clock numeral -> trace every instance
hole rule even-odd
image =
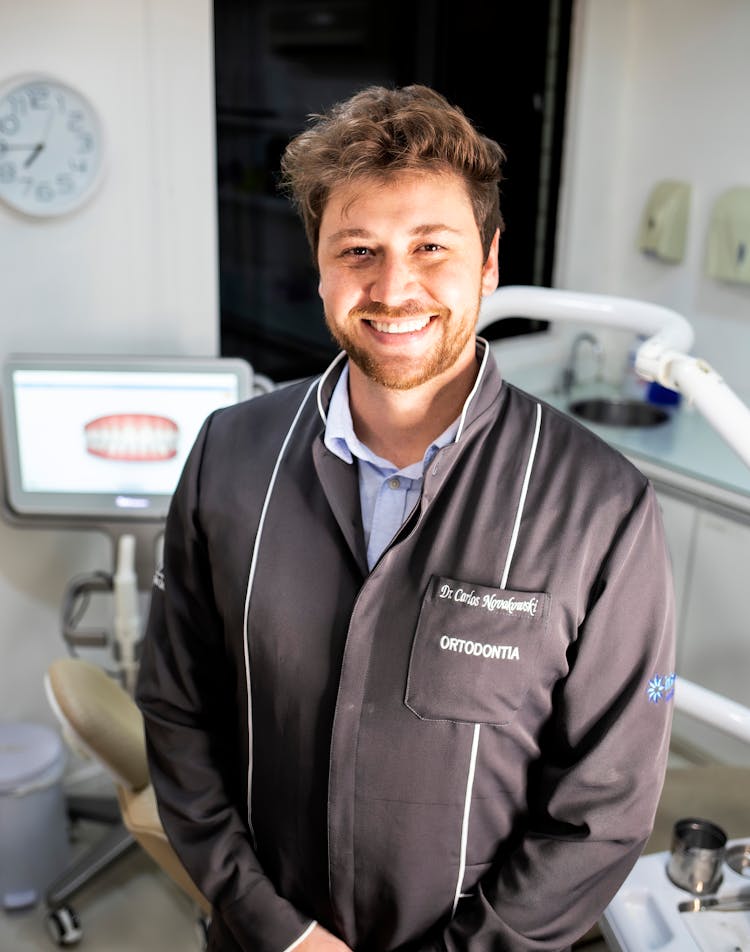
[[[28,105],[25,97],[17,93],[8,96],[8,101],[15,115],[16,114],[20,113],[25,116],[28,112]]]
[[[37,110],[41,109],[45,110],[49,108],[49,87],[41,85],[39,86],[32,86],[28,88],[27,93],[31,108]]]
[[[78,153],[87,153],[92,151],[94,147],[94,137],[89,133],[79,134],[79,144]]]
[[[8,184],[14,181],[16,177],[16,168],[14,164],[6,161],[7,162],[0,163],[0,183]]]
[[[74,181],[72,175],[68,173],[62,173],[56,176],[56,182],[58,189],[61,194],[68,194],[74,190]]]
[[[69,114],[69,118],[67,124],[69,130],[75,133],[83,133],[84,129],[81,127],[85,120],[83,113],[79,110],[74,110]]]
[[[20,124],[18,117],[12,114],[0,118],[0,132],[4,135],[13,135],[18,131]]]
[[[55,192],[48,182],[43,181],[38,184],[35,190],[35,194],[38,200],[44,202],[48,202],[54,199],[55,195]]]
[[[88,170],[88,163],[84,158],[78,159],[71,158],[69,161],[69,167],[73,172],[84,173]]]

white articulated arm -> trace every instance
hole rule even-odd
[[[477,327],[479,332],[493,322],[508,317],[527,317],[545,320],[597,324],[650,335],[637,351],[635,367],[639,375],[677,391],[696,406],[745,463],[750,467],[750,410],[736,395],[717,372],[701,359],[687,355],[695,339],[690,324],[682,315],[665,307],[629,298],[530,286],[504,286],[483,299]]]
[[[750,743],[750,709],[719,694],[682,677],[678,677],[675,684],[674,707],[688,716],[717,729],[746,743]]]
[[[123,677],[123,685],[130,694],[134,693],[137,669],[136,650],[141,636],[137,584],[135,569],[135,536],[124,533],[118,540],[116,569],[113,578],[113,584],[115,611],[114,621],[116,649],[119,666]]]
[[[695,338],[690,324],[683,316],[667,308],[647,302],[621,297],[540,287],[522,286],[504,286],[483,299],[478,325],[478,332],[494,321],[507,317],[530,317],[543,320],[601,324],[606,326],[631,330],[637,333],[650,334],[656,350],[660,353],[665,350],[688,352]]]

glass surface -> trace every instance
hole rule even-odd
[[[243,361],[178,358],[168,361],[143,359],[81,360],[57,358],[7,362],[4,375],[3,430],[7,503],[17,515],[131,518],[163,518],[189,452],[203,422],[213,410],[236,402],[249,394],[250,369]]]

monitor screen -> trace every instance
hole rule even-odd
[[[244,360],[224,358],[134,358],[12,357],[4,365],[2,410],[6,504],[15,516],[113,520],[164,519],[188,453],[205,419],[213,410],[250,397],[252,371]]]

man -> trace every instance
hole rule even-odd
[[[479,303],[498,284],[500,150],[434,91],[418,86],[395,91],[372,87],[333,109],[290,144],[282,161],[285,180],[303,217],[318,266],[326,323],[343,350],[324,375],[215,414],[200,434],[176,493],[165,533],[164,571],[155,590],[139,685],[154,782],[167,834],[214,909],[210,948],[272,952],[288,950],[560,950],[588,929],[626,876],[648,837],[663,776],[671,718],[664,694],[648,688],[673,677],[672,601],[668,565],[655,495],[643,476],[585,429],[501,380],[486,343],[474,336]]]

